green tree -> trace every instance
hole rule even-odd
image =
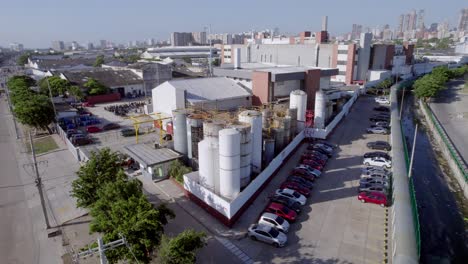
[[[192,171],[193,170],[189,167],[185,166],[184,165],[180,160],[173,160],[175,161],[171,162],[168,172],[169,176],[175,179],[177,182],[182,183],[183,183],[183,175],[188,173]]]
[[[414,92],[417,97],[426,100],[429,98],[434,97],[440,90],[444,88],[443,83],[442,84],[440,83],[438,78],[434,77],[430,74],[429,74],[415,81],[413,85],[414,89]]]
[[[14,76],[10,78],[7,82],[8,87],[12,90],[16,88],[29,88],[36,85],[36,81],[30,77],[25,75],[22,75],[18,76]]]
[[[98,55],[96,58],[96,59],[93,65],[95,67],[101,67],[101,65],[105,63],[104,56],[102,55]]]
[[[50,100],[47,96],[30,93],[24,92],[24,98],[21,100],[14,99],[14,110],[15,115],[20,122],[35,128],[46,129],[51,133],[49,126],[55,119],[55,115],[53,107]]]
[[[128,242],[131,252],[125,247],[120,247],[107,251],[106,255],[110,263],[115,263],[120,260],[133,260],[132,252],[138,260],[147,264],[151,259],[151,254],[159,244],[164,231],[164,225],[168,224],[168,219],[175,217],[174,213],[163,204],[156,208],[149,202],[141,189],[141,183],[136,180],[126,181],[120,178],[119,180],[105,184],[97,193],[98,200],[92,206],[90,213],[93,218],[90,225],[90,231],[103,233],[103,241],[109,242],[120,238],[120,234],[124,236]]]
[[[212,65],[218,67],[216,66],[220,66],[220,59],[219,58],[215,58],[212,62]]]
[[[206,244],[205,240],[206,238],[206,234],[189,229],[184,231],[177,236],[173,238],[169,238],[163,235],[160,246],[158,252],[158,263],[165,264],[182,264],[195,263],[196,259],[196,253],[199,249],[203,248]]]
[[[49,95],[49,91],[47,81],[48,80],[50,87],[51,92],[54,97],[56,96],[65,94],[66,90],[67,92],[71,84],[66,80],[59,78],[61,77],[55,76],[50,76],[52,77],[47,77],[40,80],[39,83],[40,93],[47,95]]]
[[[76,99],[80,101],[84,99],[84,95],[80,87],[76,86],[70,86],[68,90],[68,93],[72,96],[76,98]]]
[[[126,178],[125,173],[119,173],[121,169],[118,156],[108,148],[104,148],[98,152],[92,152],[90,159],[85,165],[81,166],[77,173],[78,177],[72,184],[72,189],[71,193],[77,200],[77,207],[91,207],[96,201],[98,199],[97,194],[98,191],[104,184]]]
[[[90,78],[83,86],[87,88],[88,88],[88,94],[91,95],[97,95],[106,94],[109,92],[109,88],[102,84],[96,80],[92,78]]]
[[[17,63],[18,65],[23,66],[28,63],[28,58],[29,60],[30,55],[29,53],[25,53],[23,54],[18,58]]]

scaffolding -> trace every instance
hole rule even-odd
[[[159,124],[156,126],[159,130],[159,143],[160,145],[164,142],[163,141],[164,136],[162,135],[167,133],[163,128],[162,122],[163,120],[172,119],[172,117],[166,117],[161,113],[153,113],[149,114],[146,114],[134,116],[130,116],[126,118],[129,119],[133,121],[133,125],[135,132],[136,143],[138,144],[139,140],[139,134],[140,125],[143,124],[148,123]]]

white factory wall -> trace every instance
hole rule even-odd
[[[391,78],[391,71],[381,70],[369,70],[368,72],[369,76],[368,80],[371,81],[380,80],[384,80],[388,78]]]
[[[221,100],[206,102],[201,102],[193,104],[192,103],[192,107],[197,108],[202,108],[206,110],[234,110],[239,108],[240,107],[248,107],[252,106],[251,96],[247,96],[245,97],[240,97]]]
[[[297,90],[301,88],[301,80],[286,80],[288,81],[283,81],[275,82],[274,85],[274,96],[278,96],[280,97],[285,96],[289,96],[290,94],[293,90]]]
[[[174,87],[167,82],[165,82],[152,90],[152,96],[153,112],[160,112],[172,115],[172,110],[178,109],[185,108],[185,104],[184,91],[175,89]]]

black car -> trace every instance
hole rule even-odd
[[[119,125],[115,123],[111,123],[104,125],[102,128],[104,131],[116,129],[120,128],[120,125]]]
[[[384,152],[376,151],[374,152],[368,152],[364,154],[364,158],[381,157],[382,157],[388,160],[392,160],[391,159],[390,155]]]
[[[120,129],[120,134],[125,137],[135,136],[136,134],[135,129],[126,128],[121,130]]]
[[[302,185],[307,188],[310,189],[312,189],[314,185],[311,181],[305,179],[297,176],[289,176],[286,181],[291,182],[295,182]]]
[[[92,139],[85,137],[80,137],[82,138],[77,138],[73,140],[73,144],[76,146],[80,146],[87,145],[92,143]]]
[[[391,149],[391,148],[390,144],[384,141],[374,141],[376,142],[371,142],[367,143],[367,147],[371,149],[375,149],[382,150],[390,151]]]
[[[384,121],[386,122],[390,122],[390,117],[384,116],[371,116],[373,117],[369,118],[370,121],[375,122],[380,122]]]
[[[328,142],[329,141],[321,140],[317,140],[313,142],[315,143],[319,143],[327,146],[333,149],[338,147],[338,146]]]
[[[273,202],[279,203],[283,205],[296,212],[296,213],[300,213],[301,211],[301,204],[298,202],[283,196],[274,195],[270,200]]]
[[[332,157],[332,153],[329,152],[324,149],[321,148],[317,146],[309,146],[308,149],[311,147],[312,147],[313,150],[327,156],[328,157]]]
[[[390,112],[390,109],[388,107],[384,106],[380,106],[372,108],[376,111],[383,112]]]

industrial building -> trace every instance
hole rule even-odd
[[[172,47],[148,48],[145,52],[141,54],[141,59],[164,59],[169,57],[173,59],[182,58],[209,58],[211,51],[211,56],[214,58],[218,57],[219,50],[213,46],[212,48],[204,46],[174,46]]]

